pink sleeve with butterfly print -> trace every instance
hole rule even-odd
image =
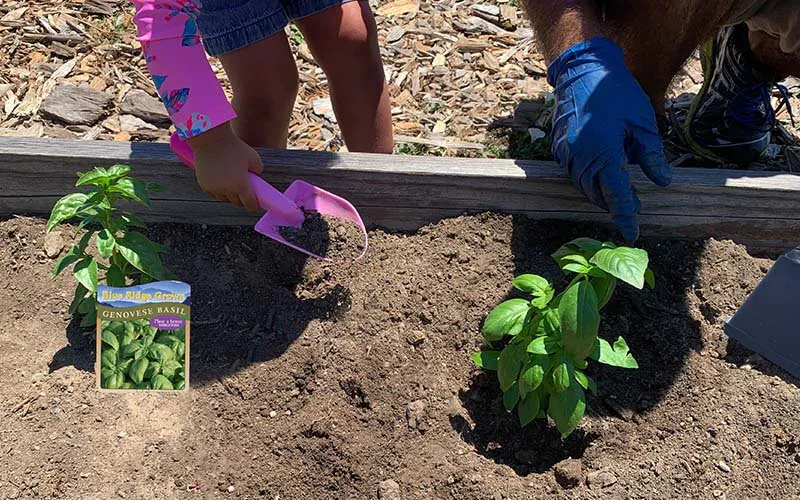
[[[200,41],[196,18],[200,3],[192,0],[131,0],[136,9],[134,19],[146,61],[157,91],[171,118],[181,139],[186,139],[233,119],[236,115],[209,64]]]

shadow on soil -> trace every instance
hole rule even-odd
[[[643,241],[639,244],[648,251],[656,278],[656,289],[639,291],[623,284],[619,286],[612,301],[601,313],[600,335],[612,342],[620,335],[625,338],[640,366],[639,370],[626,370],[591,362],[587,373],[598,382],[598,395],[588,397],[588,417],[607,416],[634,421],[660,402],[681,371],[690,352],[701,349],[699,323],[692,318],[684,298],[686,289],[693,283],[703,243],[681,241],[653,243]],[[467,390],[462,392],[460,398],[474,425],[461,418],[452,419],[453,428],[461,434],[464,440],[472,444],[487,458],[510,466],[519,474],[543,471],[566,457],[578,458],[597,436],[578,430],[563,443],[554,427],[538,421],[522,431],[514,414],[510,415],[503,408],[499,386],[494,373],[477,373]],[[586,236],[609,241],[609,233],[596,225],[576,224],[567,227],[562,223],[534,223],[522,217],[514,219],[513,251],[515,256],[515,274],[534,273],[543,275],[552,281],[559,292],[568,283],[549,255],[562,244],[577,237]]]
[[[316,267],[310,272],[306,267],[306,257],[267,239],[249,228],[240,228],[241,235],[230,239],[232,228],[207,227],[204,231],[202,252],[192,247],[198,240],[197,226],[181,225],[157,225],[150,230],[153,239],[173,249],[165,263],[178,277],[192,285],[192,324],[191,375],[193,384],[203,385],[251,364],[276,358],[284,353],[314,319],[334,318],[349,306],[349,291],[341,286],[329,286],[327,270]]]
[[[73,366],[79,370],[90,372],[94,370],[94,365],[96,356],[95,349],[94,337],[87,333],[87,329],[79,326],[80,317],[75,316],[69,323],[66,330],[68,345],[56,352],[49,364],[49,372],[51,373],[65,366]]]

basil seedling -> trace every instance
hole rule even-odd
[[[174,278],[163,266],[159,254],[165,252],[166,248],[149,240],[146,236],[133,228],[147,228],[137,216],[116,207],[120,200],[132,201],[150,208],[150,194],[161,189],[157,185],[140,181],[129,176],[131,168],[125,165],[115,165],[108,168],[96,168],[86,173],[79,173],[76,187],[92,186],[88,193],[75,193],[66,195],[55,203],[46,227],[48,233],[58,225],[74,220],[79,220],[76,234],[83,233],[78,242],[67,251],[56,263],[52,272],[52,279],[71,266],[77,285],[69,311],[83,315],[80,325],[84,327],[94,327],[96,320],[96,294],[98,282],[103,281],[110,286],[121,287]],[[99,259],[86,252],[93,236]]]
[[[645,284],[654,287],[654,278],[646,251],[580,237],[563,246],[552,255],[563,271],[575,275],[565,290],[557,295],[548,280],[538,275],[526,274],[516,277],[511,284],[527,298],[516,298],[500,303],[485,319],[482,329],[483,336],[490,349],[474,354],[471,359],[481,368],[497,371],[505,408],[510,412],[516,408],[520,423],[523,427],[536,419],[552,418],[564,438],[572,433],[583,418],[586,405],[585,390],[596,392],[595,382],[583,371],[588,365],[587,359],[623,368],[639,368],[624,339],[620,337],[612,344],[598,336],[601,309],[610,301],[619,280],[641,290]],[[492,344],[511,337],[500,351],[491,349]]]

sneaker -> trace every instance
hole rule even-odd
[[[700,49],[704,78],[704,84],[694,100],[683,125],[683,134],[693,152],[708,159],[729,163],[745,163],[758,159],[770,143],[772,133],[776,126],[776,110],[772,108],[771,98],[772,88],[778,88],[783,96],[781,107],[788,104],[788,93],[785,88],[777,84],[775,76],[756,67],[750,49],[746,24],[723,28],[714,38],[704,43]]]

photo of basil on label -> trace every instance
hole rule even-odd
[[[179,391],[188,388],[190,300],[190,290],[187,284],[175,281],[163,281],[125,288],[99,286],[98,291],[97,349],[98,355],[97,368],[99,388],[111,390],[156,390]]]

